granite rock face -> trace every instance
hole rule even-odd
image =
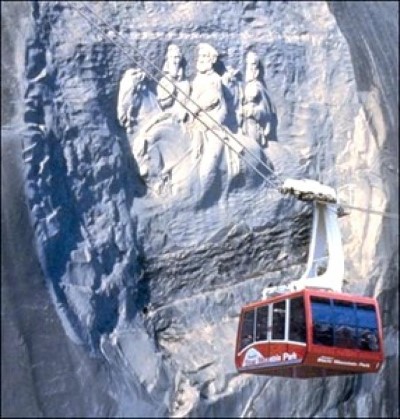
[[[277,142],[270,142],[265,154],[272,161],[275,179],[310,177],[337,188],[341,199],[355,206],[398,214],[398,3],[247,2],[99,2],[88,5],[95,13],[92,26],[69,2],[2,3],[2,76],[11,82],[2,84],[2,324],[2,414],[46,416],[184,416],[319,417],[398,416],[398,219],[354,210],[341,221],[345,259],[345,291],[378,297],[383,314],[386,360],[380,374],[304,381],[237,375],[234,363],[235,334],[241,305],[258,299],[264,286],[282,284],[299,277],[306,266],[312,207],[281,196],[263,181],[251,189],[242,187],[202,208],[194,208],[189,195],[185,200],[160,198],[143,183],[127,135],[117,120],[118,85],[125,70],[138,65],[157,79],[152,63],[161,69],[166,48],[172,42],[179,45],[187,63],[186,73],[190,81],[195,76],[196,46],[201,42],[211,43],[220,54],[220,72],[229,66],[243,72],[245,53],[252,48],[262,59],[266,86],[278,113]],[[134,49],[127,54],[100,36],[95,27],[102,19]]]

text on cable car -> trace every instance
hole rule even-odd
[[[338,365],[357,366],[366,368],[370,368],[372,366],[368,363],[363,362],[347,361],[346,361],[327,356],[320,356],[317,360],[317,362],[321,363],[334,364]]]
[[[267,363],[286,362],[295,361],[299,360],[298,354],[294,351],[290,353],[284,352],[281,354],[276,354],[269,357],[264,357],[260,352],[253,348],[250,348],[247,352],[244,358],[242,366],[246,366],[257,365],[263,363]]]

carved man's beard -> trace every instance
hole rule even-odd
[[[212,63],[208,61],[198,61],[197,64],[196,68],[198,72],[203,73],[205,73],[211,70],[212,68]]]
[[[245,78],[246,82],[250,82],[254,80],[257,80],[259,74],[259,70],[257,69],[247,69],[245,76]]]
[[[180,69],[179,63],[171,63],[169,66],[169,71],[168,71],[171,77],[177,78],[179,74],[179,67]]]

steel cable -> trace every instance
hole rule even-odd
[[[280,185],[276,185],[261,172],[250,162],[246,159],[246,155],[239,152],[211,127],[195,114],[174,94],[169,91],[162,84],[161,87],[169,94],[195,118],[206,128],[212,132],[215,136],[232,150],[236,154],[241,158],[263,179],[277,192],[281,192],[280,187],[283,183],[282,179],[258,157],[251,152],[246,146],[228,130],[205,111],[170,78],[160,69],[139,52],[138,50],[131,46],[126,47],[126,40],[120,35],[106,22],[100,17],[84,2],[80,2],[80,4],[106,26],[110,32],[114,34],[125,43],[122,45],[114,40],[95,22],[85,15],[86,14],[72,3],[67,3],[75,10],[92,26],[96,28],[102,35],[118,48],[129,58],[153,81],[158,82],[157,78],[143,68],[138,62],[130,53],[126,51],[127,48],[132,50],[142,58],[146,62],[152,66],[158,73],[172,84],[178,92],[182,93],[184,97],[201,110],[204,115],[205,115],[225,133],[245,150],[261,165],[274,176],[279,181]],[[368,213],[371,213],[390,218],[399,219],[399,214],[363,208],[351,205],[345,202],[337,203],[340,207]]]
[[[274,175],[281,185],[283,182],[271,168],[250,150],[237,138],[228,130],[205,111],[181,89],[177,86],[175,82],[166,75],[155,65],[148,60],[133,47],[131,46],[122,45],[114,41],[107,33],[88,17],[78,8],[74,4],[69,4],[79,13],[106,38],[123,52],[128,58],[132,59],[137,66],[151,79],[156,82],[158,82],[157,78],[143,68],[138,62],[126,49],[131,49],[152,66],[160,75],[164,77],[180,92],[205,115],[226,134],[238,144],[258,162],[262,166],[273,175]],[[238,151],[222,137],[211,127],[188,108],[185,103],[179,100],[175,94],[170,95],[187,111],[205,127],[209,130],[221,141],[231,149],[234,153],[240,157],[262,178],[273,188],[278,190],[278,186],[276,185],[269,179],[247,159],[245,155]],[[96,17],[117,36],[123,39],[120,35],[115,32],[113,28],[105,22],[94,12],[86,5],[83,6]],[[168,94],[172,93],[162,85],[161,86]]]

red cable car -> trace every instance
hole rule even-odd
[[[315,183],[295,183],[305,181],[287,181],[282,189],[284,193],[292,193],[299,199],[314,201],[314,209],[312,233],[309,256],[306,272],[300,280],[293,282],[288,286],[263,289],[263,300],[244,306],[241,311],[236,345],[235,362],[238,372],[274,376],[301,378],[309,378],[362,373],[375,373],[381,368],[384,359],[382,329],[378,304],[376,298],[356,296],[341,292],[343,279],[344,265],[339,226],[337,220],[338,210],[331,205],[336,202],[336,195],[333,189]],[[321,259],[328,266],[321,266]],[[323,286],[329,283],[330,289]]]
[[[382,365],[383,359],[381,324],[378,305],[374,298],[358,297],[348,294],[309,289],[296,292],[288,293],[242,307],[236,351],[236,366],[239,372],[276,376],[303,378],[350,374],[377,372]]]

